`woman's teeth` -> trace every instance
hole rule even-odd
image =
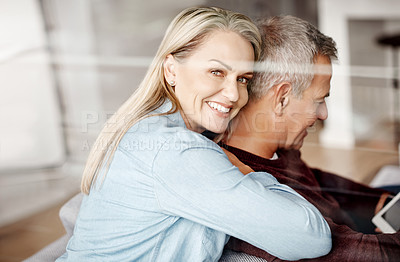
[[[212,107],[212,108],[224,113],[228,113],[230,110],[230,108],[227,108],[221,105],[214,102],[207,102],[210,107]]]

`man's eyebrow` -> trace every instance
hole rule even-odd
[[[330,92],[328,92],[328,93],[324,95],[317,98],[318,99],[324,99],[329,97],[330,96]]]
[[[221,61],[216,59],[211,59],[208,61],[211,61],[219,63],[226,68],[231,71],[232,69],[232,67]]]

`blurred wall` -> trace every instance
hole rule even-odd
[[[373,68],[373,74],[354,72],[350,80],[352,92],[353,124],[353,128],[357,144],[364,144],[374,133],[376,140],[382,143],[388,143],[388,137],[392,137],[394,133],[392,124],[394,119],[398,118],[398,112],[396,113],[395,102],[396,92],[393,88],[392,83],[394,61],[393,60],[393,51],[390,47],[379,45],[377,38],[384,35],[400,34],[400,16],[399,18],[355,19],[349,19],[348,23],[349,29],[349,34],[353,37],[349,38],[350,62],[353,65],[361,65]],[[379,128],[382,132],[377,132]]]
[[[319,24],[321,31],[332,37],[337,42],[339,54],[339,63],[334,66],[334,73],[332,79],[332,88],[331,95],[328,101],[329,117],[325,122],[325,126],[321,136],[322,142],[326,145],[334,147],[352,147],[358,144],[359,139],[370,141],[372,143],[360,145],[374,149],[392,150],[397,151],[396,136],[393,131],[393,123],[400,120],[394,118],[390,120],[392,126],[386,126],[383,122],[377,123],[374,115],[360,114],[367,107],[376,109],[380,103],[387,103],[390,107],[385,109],[393,108],[393,97],[398,97],[400,92],[391,92],[387,90],[387,80],[392,78],[392,71],[397,70],[390,61],[384,48],[376,46],[376,37],[390,31],[400,33],[399,25],[393,22],[400,20],[400,1],[396,0],[319,0],[318,5]],[[381,116],[398,115],[398,112],[389,112],[389,114],[381,112]],[[372,93],[377,95],[373,104],[368,98]],[[371,133],[371,123],[375,123],[376,129]],[[365,88],[369,85],[381,91],[376,92],[370,88]]]
[[[34,0],[20,0],[16,1],[4,0],[0,2],[0,117],[0,172],[33,168],[56,166],[64,161],[65,154],[60,115],[59,104],[49,57],[43,19],[38,2]]]

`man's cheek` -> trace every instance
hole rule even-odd
[[[289,132],[296,133],[300,132],[307,126],[302,120],[304,119],[304,115],[299,113],[292,113],[291,117],[291,121],[290,128]]]

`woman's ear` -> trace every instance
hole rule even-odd
[[[288,82],[283,82],[273,87],[275,88],[274,97],[274,110],[277,115],[280,116],[282,115],[284,110],[287,106],[289,103],[290,94],[292,90],[292,85]]]
[[[168,54],[164,61],[164,76],[166,80],[171,86],[175,86],[176,79],[175,64],[176,62],[173,56],[174,55]]]

